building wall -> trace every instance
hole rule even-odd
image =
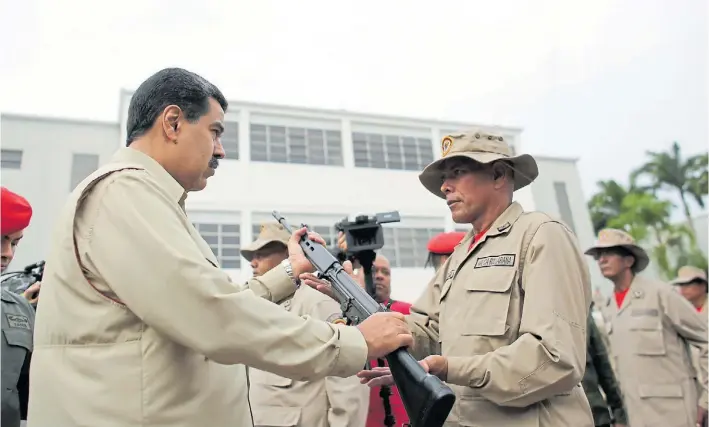
[[[61,209],[71,189],[82,179],[94,170],[95,165],[107,162],[115,148],[119,137],[118,123],[104,123],[61,120],[3,114],[0,118],[0,143],[3,166],[1,170],[0,179],[2,185],[23,196],[31,203],[34,212],[33,217],[22,241],[18,246],[16,257],[10,268],[17,269],[42,259],[46,256],[56,213]],[[14,168],[15,164],[7,164],[8,159],[16,159],[15,154],[18,150],[22,153],[19,169]]]
[[[232,102],[226,117],[227,130],[222,140],[227,156],[204,191],[189,194],[186,204],[188,214],[217,254],[223,267],[239,282],[251,276],[251,269],[239,254],[239,246],[255,238],[260,222],[272,221],[271,211],[277,210],[293,224],[306,223],[331,241],[334,237],[333,224],[347,216],[399,210],[401,222],[384,226],[386,247],[380,252],[392,260],[393,298],[412,301],[420,295],[433,274],[433,269],[424,270],[426,241],[435,233],[470,226],[453,224],[444,201],[428,193],[419,183],[418,174],[423,165],[440,156],[439,141],[443,134],[470,127],[474,124],[378,116],[347,112]],[[23,149],[21,169],[10,169],[12,157],[3,155],[2,183],[27,197],[35,208],[36,215],[12,267],[20,267],[45,257],[55,212],[60,209],[73,184],[92,171],[90,158],[78,157],[79,166],[72,168],[73,154],[96,156],[104,164],[126,139],[125,124],[130,92],[122,92],[119,123],[85,123],[3,115],[0,136],[1,149]],[[590,219],[586,210],[574,161],[541,158],[539,162],[541,173],[537,182],[515,193],[515,197],[527,210],[540,209],[559,215],[553,182],[566,182],[573,220],[582,241],[589,240]],[[520,151],[521,129],[482,126],[501,133]]]
[[[539,177],[531,186],[536,208],[566,223],[575,233],[579,241],[582,251],[592,246],[596,239],[586,201],[578,169],[576,165],[577,160],[540,156],[536,158],[540,170]],[[590,257],[586,257],[593,286],[600,289],[602,293],[609,295],[612,288],[611,283],[603,278],[595,261]]]

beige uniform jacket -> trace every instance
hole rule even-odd
[[[251,383],[250,394],[255,427],[277,426],[286,427],[364,427],[369,405],[369,388],[361,383],[356,376],[345,378],[333,377],[312,381],[297,381],[271,373],[254,369],[249,369]],[[342,318],[341,308],[334,300],[309,287],[302,287],[295,292],[293,297],[281,303],[282,308],[300,316],[307,316],[329,322]]]
[[[690,346],[692,358],[692,363],[696,379],[698,390],[698,394],[701,396],[703,388],[701,380],[702,364],[700,357],[701,357],[699,348],[692,346]],[[706,307],[708,305],[705,303],[698,313],[704,323],[709,327],[709,312]]]
[[[590,276],[576,238],[566,226],[541,213],[523,213],[521,206],[514,202],[494,223],[483,238],[467,251],[474,236],[470,232],[437,274],[422,297],[413,305],[408,320],[414,334],[417,356],[421,357],[440,343],[441,352],[448,360],[448,382],[456,393],[457,401],[446,425],[455,426],[555,427],[560,426],[593,427],[590,407],[581,384],[586,360],[586,323],[591,301]],[[520,275],[520,262],[525,266]]]
[[[105,165],[79,185],[59,214],[43,279],[42,298],[38,305],[30,379],[28,427],[231,427],[252,426],[244,364],[299,380],[312,380],[330,375],[348,377],[359,371],[367,360],[367,346],[358,329],[295,316],[267,300],[279,301],[294,293],[292,283],[281,266],[242,287],[235,285],[219,267],[211,249],[194,228],[184,211],[184,189],[153,159],[130,148],[123,148]]]
[[[615,369],[621,388],[631,427],[661,426],[666,427],[695,427],[698,402],[706,408],[707,364],[707,325],[697,314],[692,305],[668,285],[642,276],[636,276],[619,309],[614,298],[609,298],[603,309],[609,328],[609,336],[615,361]],[[694,371],[691,360],[689,345],[699,348],[702,369],[700,375],[702,383],[702,396],[698,397]]]

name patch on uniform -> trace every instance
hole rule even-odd
[[[631,316],[643,316],[658,317],[659,315],[659,311],[658,309],[648,308],[640,308],[636,309],[632,309]]]
[[[477,259],[474,268],[481,268],[497,266],[514,266],[515,264],[516,254],[501,254],[503,255],[491,256],[485,257]]]
[[[8,321],[9,326],[12,328],[30,329],[29,319],[26,316],[17,314],[5,314]]]

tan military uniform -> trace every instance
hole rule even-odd
[[[565,225],[539,212],[524,213],[519,203],[512,203],[476,243],[472,230],[437,273],[422,296],[412,307],[408,321],[414,334],[417,356],[424,357],[427,349],[435,348],[435,343],[440,343],[441,353],[448,361],[447,381],[456,393],[456,402],[446,426],[548,426],[593,427],[590,407],[581,384],[586,360],[586,326],[591,300],[590,277],[575,236]],[[522,187],[537,175],[526,163],[517,163],[500,137],[478,132],[443,140],[443,158],[466,151],[469,157],[485,163],[501,158],[509,159],[515,168],[516,188]],[[432,170],[430,176],[421,178],[427,188],[436,194],[436,175]]]
[[[691,266],[684,266],[678,270],[678,277],[671,281],[672,284],[676,286],[687,284],[697,279],[707,282],[707,277],[705,272],[698,268]],[[698,392],[701,396],[702,388],[701,378],[702,366],[700,358],[700,352],[698,348],[692,346],[690,349],[692,357],[692,363],[695,374],[697,380]],[[709,326],[709,312],[706,301],[699,311],[697,311],[703,322]]]
[[[35,324],[34,349],[30,374],[29,427],[74,427],[78,425],[109,427],[192,427],[199,426],[222,427],[252,426],[244,364],[299,380],[315,380],[329,375],[347,377],[356,374],[367,361],[367,345],[358,329],[296,316],[265,300],[281,301],[294,293],[294,287],[284,268],[279,266],[242,287],[231,283],[228,275],[218,267],[216,258],[184,212],[185,190],[153,159],[133,149],[123,147],[108,165],[99,169],[76,188],[61,212],[53,235]]]
[[[250,394],[255,427],[275,426],[324,427],[364,427],[369,405],[369,388],[361,383],[356,376],[345,378],[332,377],[308,382],[294,380],[274,374],[250,368],[251,389]],[[340,307],[334,300],[311,288],[305,286],[298,289],[292,298],[281,303],[282,308],[300,316],[307,316],[331,322],[341,320],[342,316]]]
[[[606,319],[616,369],[631,427],[657,426],[670,427],[695,427],[698,402],[706,407],[707,324],[700,320],[689,303],[669,286],[661,282],[636,275],[619,308],[614,298],[609,298],[602,310]],[[586,253],[593,254],[594,250],[619,246],[631,248],[636,252],[642,249],[637,246],[629,235],[619,230],[603,230],[599,235],[599,242]],[[702,397],[698,397],[688,348],[688,344],[698,347],[704,367],[701,374],[704,389]],[[642,257],[638,272],[647,266],[647,257]]]
[[[369,388],[361,383],[356,376],[345,378],[332,377],[311,381],[297,381],[271,373],[255,369],[248,369],[251,383],[250,396],[255,427],[277,426],[282,427],[296,426],[307,427],[364,427],[369,403]],[[285,310],[302,317],[306,316],[332,323],[345,323],[340,306],[334,300],[310,287],[305,286],[299,288],[292,297],[279,303]],[[241,249],[241,254],[251,262],[255,252],[276,241],[286,247],[290,236],[282,225],[274,222],[262,224],[260,232],[255,241]]]

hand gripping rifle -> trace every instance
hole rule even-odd
[[[394,380],[397,386],[411,423],[411,427],[442,427],[455,401],[455,396],[452,390],[437,377],[426,372],[418,362],[403,346],[386,356]],[[342,312],[352,324],[359,324],[374,313],[390,311],[378,303],[347,274],[339,261],[322,245],[312,241],[306,235],[301,238],[300,245],[306,257],[319,272],[330,281],[334,292],[341,305]],[[293,232],[286,219],[274,210],[273,216],[289,233]]]

